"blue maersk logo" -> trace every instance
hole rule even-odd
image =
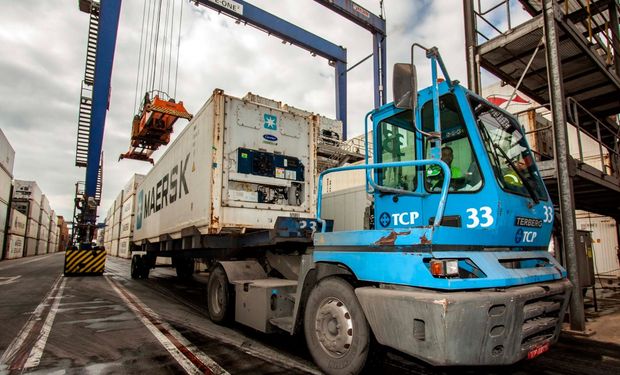
[[[144,193],[142,189],[138,194],[137,204],[136,213],[137,211],[136,218],[136,228],[137,230],[141,229],[142,225],[142,217],[143,207]]]
[[[270,130],[277,130],[277,116],[265,113],[264,116],[264,128]]]

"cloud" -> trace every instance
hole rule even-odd
[[[80,83],[83,78],[87,38],[88,16],[78,10],[75,0],[49,2],[0,2],[0,126],[17,152],[14,174],[16,178],[36,180],[50,199],[52,207],[69,218],[73,208],[74,182],[83,178],[85,170],[74,167],[74,156]],[[335,116],[334,70],[322,57],[313,57],[308,51],[292,46],[249,25],[236,24],[233,19],[183,1],[184,8],[181,35],[180,63],[176,98],[183,101],[190,112],[196,112],[217,87],[234,96],[242,96],[249,91],[331,117]],[[99,212],[102,216],[132,174],[149,172],[150,164],[128,160],[118,162],[118,155],[127,151],[135,99],[143,94],[136,91],[143,7],[142,1],[123,1],[112,80],[112,91],[104,138],[105,159],[103,201]],[[463,33],[462,4],[453,0],[429,1],[391,0],[385,2],[388,30],[388,90],[390,90],[392,63],[409,61],[409,46],[414,42],[439,47],[453,78],[466,81]],[[370,33],[311,0],[250,0],[251,3],[347,49],[349,66],[372,53],[372,39]],[[364,114],[373,106],[372,59],[348,73],[348,105],[349,135],[362,134]],[[379,12],[379,0],[358,0],[360,4],[375,13]],[[420,85],[425,85],[431,80],[420,55]],[[174,135],[178,134],[186,122],[180,121]],[[388,102],[393,96],[387,92]]]

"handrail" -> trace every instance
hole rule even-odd
[[[320,173],[318,185],[317,212],[317,220],[322,223],[321,233],[326,231],[326,224],[325,220],[321,218],[322,194],[323,177],[328,174],[339,172],[354,170],[367,170],[367,176],[369,176],[368,170],[373,169],[380,169],[394,167],[418,166],[431,165],[438,165],[442,170],[444,174],[444,178],[441,189],[440,199],[434,221],[433,226],[438,227],[441,223],[443,217],[451,176],[450,169],[446,163],[439,159],[426,159],[424,160],[414,160],[373,164],[355,165],[341,167],[328,169]],[[389,188],[378,185],[371,179],[367,181],[380,190],[385,189],[395,193],[404,194],[409,194],[410,192],[403,190]]]

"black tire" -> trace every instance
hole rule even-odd
[[[334,375],[349,374],[359,374],[363,369],[368,359],[371,337],[371,331],[361,306],[355,295],[353,287],[343,279],[336,277],[329,277],[320,281],[310,293],[306,305],[304,320],[304,328],[307,346],[315,362],[325,373]]]
[[[207,306],[210,319],[216,323],[223,323],[231,321],[235,311],[234,304],[235,298],[232,284],[230,285],[224,269],[218,265],[210,272],[207,287]]]
[[[141,267],[142,261],[142,257],[139,255],[134,255],[132,256],[131,265],[131,269],[130,273],[132,279],[139,279],[141,276],[141,271],[142,265]]]

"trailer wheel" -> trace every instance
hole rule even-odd
[[[207,290],[207,303],[209,315],[211,320],[216,323],[223,323],[231,320],[234,309],[234,294],[223,267],[217,265],[209,275]]]
[[[355,295],[353,287],[343,279],[336,277],[329,277],[319,282],[311,292],[307,300],[304,321],[304,329],[308,348],[316,364],[325,372],[329,374],[358,374],[364,367],[368,358],[371,333],[362,308]]]

